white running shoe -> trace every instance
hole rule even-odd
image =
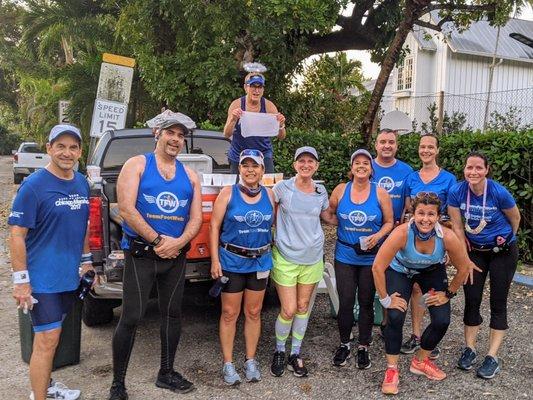
[[[51,381],[51,385],[48,387],[47,394],[47,399],[65,400],[77,400],[80,396],[81,392],[80,390],[70,389],[67,386],[60,382]],[[30,395],[30,400],[35,400],[33,391]]]

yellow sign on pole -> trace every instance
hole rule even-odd
[[[103,61],[107,63],[124,66],[132,68],[135,66],[135,59],[123,56],[107,53],[103,53]]]

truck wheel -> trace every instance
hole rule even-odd
[[[120,301],[109,299],[102,299],[94,298],[90,293],[85,299],[82,314],[82,319],[85,325],[89,327],[107,324],[113,320],[113,308],[119,305]]]
[[[14,173],[14,184],[20,184],[22,181],[24,177],[24,175],[22,174],[18,174]]]

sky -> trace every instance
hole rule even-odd
[[[347,51],[348,57],[354,59],[361,61],[362,65],[363,74],[365,78],[372,79],[376,79],[379,73],[380,69],[379,65],[370,61],[370,53],[367,51]],[[533,9],[528,5],[523,11],[521,15],[516,17],[518,18],[533,21]]]

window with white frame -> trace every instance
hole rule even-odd
[[[408,90],[412,88],[413,76],[413,57],[405,58],[398,64],[397,73],[397,91],[404,90]]]

